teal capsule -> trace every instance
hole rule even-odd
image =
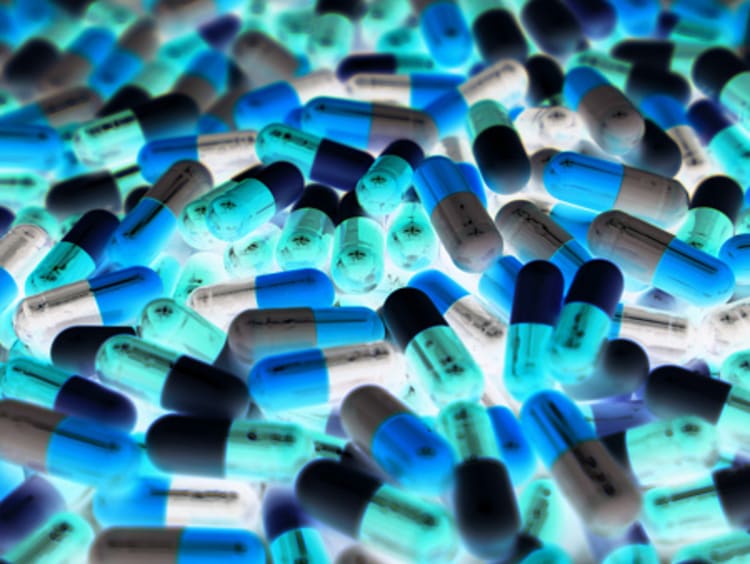
[[[355,25],[354,20],[360,16],[359,10],[360,2],[330,3],[333,8],[321,9],[329,4],[318,2],[310,26],[306,52],[311,61],[317,66],[332,66],[346,56],[350,51],[354,37]]]
[[[224,266],[226,270],[232,277],[241,278],[255,276],[275,272],[275,250],[281,235],[281,228],[273,220],[243,238],[227,246],[224,252]]]
[[[428,216],[424,208],[413,191],[409,191],[405,200],[392,216],[389,222],[386,235],[386,250],[391,261],[402,270],[417,271],[428,267],[437,259],[439,248],[439,241]]]
[[[676,564],[684,562],[709,562],[713,564],[741,564],[747,562],[750,557],[750,533],[743,531],[733,531],[733,532],[700,542],[692,543],[679,549],[671,561]]]
[[[545,544],[561,542],[565,531],[565,517],[564,499],[555,482],[548,478],[539,478],[534,480],[525,487],[519,497],[519,506],[522,522],[521,532],[525,533],[538,539]]]
[[[179,275],[172,296],[175,301],[182,304],[186,303],[190,294],[196,289],[203,286],[219,283],[223,281],[224,277],[224,272],[222,258],[220,255],[206,252],[193,254],[186,262]]]
[[[389,214],[395,210],[411,184],[415,169],[424,157],[424,152],[418,144],[408,139],[401,139],[388,144],[367,172],[360,178],[355,189],[358,201],[366,212],[378,216]]]
[[[53,564],[74,561],[87,551],[94,539],[94,532],[90,524],[78,514],[66,511],[55,514],[37,530],[2,556],[2,561],[17,564]]]

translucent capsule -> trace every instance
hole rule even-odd
[[[283,222],[283,217],[278,216],[243,238],[227,246],[224,252],[224,268],[232,276],[238,278],[245,278],[274,272],[276,266],[275,259],[275,252],[281,233],[281,228],[278,224]]]
[[[69,416],[38,406],[14,400],[0,400],[0,426],[5,439],[0,448],[0,454],[5,460],[36,469],[77,482],[98,486],[127,476],[136,470],[141,454],[132,439],[124,433],[108,427],[92,425],[89,420]]]
[[[543,177],[544,188],[554,197],[572,204],[597,211],[605,211],[616,208],[661,225],[670,226],[687,215],[688,195],[684,187],[676,180],[613,162],[578,153],[565,151],[558,153],[552,157],[544,168]]]
[[[263,128],[259,133],[256,142],[256,152],[261,161],[266,164],[278,161],[287,161],[298,167],[305,177],[320,183],[344,190],[352,190],[357,182],[370,167],[374,160],[372,156],[365,152],[329,139],[316,136],[282,124],[272,123]]]
[[[603,437],[602,442],[618,461],[633,472],[642,487],[662,486],[693,481],[698,479],[710,472],[720,456],[716,445],[717,435],[716,428],[699,417],[692,415],[685,415],[678,417],[655,421]]]
[[[744,388],[750,388],[750,351],[745,349],[733,353],[725,357],[720,366],[720,375],[721,379],[731,384]]]
[[[18,338],[36,355],[42,358],[48,357],[52,341],[64,329],[78,325],[116,325],[136,317],[144,305],[161,294],[163,285],[157,274],[145,267],[132,267],[97,276],[25,298],[19,304],[14,316],[13,325]]]
[[[189,306],[221,328],[227,327],[235,316],[248,309],[288,307],[328,307],[334,302],[333,282],[322,272],[314,269],[300,269],[264,275],[249,279],[198,288],[191,295],[188,301]]]
[[[367,473],[329,460],[319,460],[309,464],[299,473],[295,485],[295,493],[302,506],[310,515],[346,535],[410,561],[449,561],[456,555],[457,541],[453,523],[449,515],[443,507],[400,490]]]
[[[328,2],[316,1],[315,5],[314,14],[310,23],[310,31],[306,49],[306,53],[316,65],[325,67],[330,66],[348,54],[353,42],[356,22],[361,17],[364,10],[364,3],[359,1],[342,2]]]
[[[740,123],[746,123],[750,117],[750,100],[745,91],[750,80],[750,69],[745,61],[729,49],[722,47],[714,47],[704,51],[695,59],[692,69],[692,78],[697,88],[710,97],[717,101],[737,118]]]
[[[37,264],[26,280],[26,294],[33,294],[45,291],[86,278],[94,274],[98,267],[104,262],[107,243],[119,224],[117,217],[110,212],[103,210],[94,210],[83,215],[68,232]]]
[[[375,71],[369,72],[364,71],[355,73],[345,81],[347,91],[356,99],[374,102],[387,102],[424,110],[432,102],[450,92],[455,90],[464,80],[463,75],[432,72],[411,72],[407,74],[383,74]],[[398,55],[386,55],[393,58]]]
[[[531,445],[525,436],[518,420],[510,408],[500,405],[496,405],[487,408],[487,410],[500,454],[500,458],[504,463],[515,486],[524,483],[533,475],[537,465],[536,458]]]
[[[32,563],[63,562],[73,560],[87,551],[94,538],[94,532],[91,525],[80,515],[70,512],[59,512],[54,515],[38,529],[9,551],[3,554],[2,561],[20,564]]]
[[[186,303],[189,296],[193,291],[200,287],[220,283],[225,279],[222,257],[218,254],[207,252],[198,252],[190,256],[183,266],[177,279],[171,296],[180,303]]]
[[[365,384],[352,389],[341,404],[341,422],[351,440],[369,454],[381,468],[401,484],[416,491],[434,494],[443,493],[451,482],[454,463],[454,456],[450,446],[441,435],[435,432],[406,405],[383,387],[370,384]]]
[[[389,258],[395,265],[404,270],[415,271],[426,267],[433,263],[437,257],[439,249],[439,242],[426,211],[413,190],[409,190],[400,206],[390,217],[387,225],[386,242],[386,250]]]
[[[44,364],[29,358],[17,358],[9,361],[4,367],[0,383],[0,391],[3,397],[29,402],[63,413],[117,428],[127,432],[134,428],[136,420],[136,410],[130,399],[91,380],[69,373],[54,366]]]
[[[589,227],[588,244],[593,253],[615,261],[625,274],[664,291],[687,300],[697,306],[717,305],[729,299],[734,289],[735,281],[731,270],[728,266],[711,256],[680,241],[674,235],[624,212],[615,210],[600,214]]]
[[[31,223],[21,223],[11,228],[0,240],[0,308],[4,309],[14,301],[19,292],[19,288],[36,265],[40,253],[46,252],[53,244],[52,239],[46,230],[39,226]]]
[[[328,262],[333,240],[339,197],[334,189],[320,184],[311,184],[306,187],[292,209],[285,221],[275,251],[276,262],[284,270],[292,270],[302,268],[323,268]]]
[[[378,216],[389,214],[395,210],[411,185],[415,168],[424,160],[424,153],[421,147],[413,141],[408,139],[400,139],[388,144],[367,172],[358,182],[356,188],[357,200],[366,212]]]
[[[262,542],[256,534],[242,529],[205,528],[191,527],[149,528],[117,528],[105,529],[98,534],[89,552],[89,561],[93,564],[126,564],[134,560],[155,563],[168,560],[175,562],[184,561],[191,561],[197,564],[207,564],[220,561],[229,564],[247,564],[265,562],[266,552]]]
[[[249,366],[270,355],[277,355],[316,347],[321,348],[338,347],[382,340],[385,336],[383,324],[376,312],[364,307],[352,306],[326,307],[322,304],[318,307],[288,307],[247,309],[236,315],[229,327],[227,341],[231,354],[237,362]],[[371,351],[376,361],[379,355],[393,356],[387,347],[378,346]],[[360,360],[366,363],[369,355],[365,354]],[[353,361],[357,355],[352,353]]]
[[[503,240],[487,212],[456,164],[446,157],[434,156],[424,160],[416,169],[413,182],[417,193],[429,216],[435,230],[456,266],[466,271],[473,272],[483,271],[502,252]]]
[[[406,287],[392,292],[385,301],[382,311],[384,321],[392,338],[405,355],[408,369],[417,380],[423,385],[433,402],[440,407],[457,399],[478,400],[484,388],[484,377],[481,369],[472,356],[426,294],[420,290]]]
[[[619,304],[613,315],[609,338],[619,337],[633,340],[639,343],[652,354],[660,355],[665,358],[680,359],[689,354],[693,347],[697,333],[697,329],[694,323],[686,316],[635,305]]]
[[[642,116],[627,98],[598,72],[586,67],[576,67],[566,75],[563,93],[567,106],[579,113],[591,137],[606,152],[616,155],[620,155],[629,151],[637,145],[645,133],[645,124]]]
[[[269,490],[265,493],[263,503],[263,521],[265,534],[270,544],[269,548],[274,563],[283,564],[293,564],[303,561],[313,564],[326,564],[330,562],[323,539],[311,519],[302,508],[292,492],[277,487]]]
[[[588,516],[587,521],[592,531],[610,534],[630,524],[637,518],[641,508],[641,495],[629,476],[616,462],[596,436],[592,427],[587,423],[575,404],[560,392],[548,390],[537,393],[524,404],[521,414],[521,423],[527,435],[569,502],[579,514]]]
[[[62,370],[88,377],[95,376],[95,355],[101,344],[114,335],[121,334],[136,335],[134,327],[123,326],[79,325],[64,329],[54,338],[50,350],[50,355],[53,365]]]
[[[260,511],[260,500],[256,488],[245,482],[213,478],[144,476],[112,488],[97,490],[92,501],[92,512],[97,522],[104,527],[120,526],[135,527],[190,526],[233,527],[252,527],[257,521]]]
[[[173,351],[130,335],[115,335],[101,345],[96,355],[96,371],[103,382],[167,410],[198,415],[235,417],[247,413],[249,398],[246,385],[233,375],[196,359]]]
[[[311,436],[302,427],[294,423],[263,420],[236,420],[175,415],[166,415],[152,423],[146,435],[147,454],[158,469],[168,473],[256,480],[282,481],[291,479],[313,455],[314,450]]]
[[[65,509],[65,499],[61,493],[49,480],[37,473],[29,476],[0,499],[0,521],[3,525],[0,529],[0,550],[4,554],[30,536],[55,514]]]

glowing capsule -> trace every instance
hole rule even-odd
[[[59,167],[62,163],[64,149],[62,140],[58,132],[47,126],[16,123],[0,123],[0,167],[7,169],[38,171],[44,173],[53,171]]]
[[[588,245],[594,254],[613,260],[622,270],[624,274],[700,306],[717,305],[729,299],[734,289],[735,281],[731,270],[726,264],[678,239],[672,234],[622,211],[615,210],[600,214],[591,225],[588,236]]]
[[[268,223],[241,239],[228,245],[224,251],[224,267],[231,276],[238,278],[243,278],[276,272],[275,251],[280,237],[283,224],[284,216],[281,214]]]
[[[424,153],[421,147],[413,141],[408,139],[399,139],[387,145],[370,168],[358,182],[356,188],[357,200],[366,212],[377,216],[391,214],[397,207],[411,185],[415,168],[424,160]]]
[[[281,564],[295,564],[302,561],[312,564],[329,564],[330,560],[327,554],[326,547],[320,533],[316,528],[312,520],[302,508],[292,492],[279,488],[272,488],[264,493],[263,506],[263,524],[266,537],[270,544],[269,549],[274,563]]]

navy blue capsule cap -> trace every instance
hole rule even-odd
[[[142,87],[134,85],[125,85],[119,89],[107,99],[106,103],[97,110],[96,117],[102,117],[109,116],[127,110],[132,110],[150,101],[152,97],[149,91]]]
[[[560,0],[531,0],[525,3],[520,15],[523,27],[541,50],[555,56],[565,56],[584,49],[588,46],[588,41],[584,35],[579,21],[566,3]]]
[[[241,21],[235,14],[224,14],[213,19],[205,23],[198,27],[198,32],[205,41],[215,49],[222,50],[228,46],[241,27]]]
[[[293,206],[293,210],[309,208],[316,209],[324,213],[333,221],[336,219],[339,202],[339,195],[334,189],[319,183],[312,183],[303,190],[302,194]]]
[[[342,82],[359,73],[383,73],[388,74],[395,73],[398,69],[397,57],[393,54],[381,53],[375,54],[358,54],[350,55],[341,60],[336,69],[336,76]]]
[[[679,74],[646,65],[636,64],[630,69],[625,87],[625,91],[628,97],[637,105],[646,97],[656,94],[667,95],[679,100],[682,104],[687,104],[691,97],[691,88],[689,82]]]
[[[47,192],[45,203],[46,209],[59,219],[78,213],[83,213],[92,209],[107,209],[113,211],[120,211],[122,204],[121,194],[114,177],[109,171],[100,171],[74,177],[55,184]]]
[[[528,102],[531,106],[538,106],[550,98],[561,95],[564,79],[564,73],[556,61],[550,57],[545,55],[534,55],[526,61],[525,65],[529,80],[529,84],[526,97]]]
[[[750,466],[744,466],[737,468],[728,468],[714,472],[713,479],[723,511],[731,525],[736,528],[746,529],[750,520]]]
[[[746,63],[732,51],[723,47],[715,47],[702,52],[695,60],[692,67],[691,74],[695,86],[709,97],[716,99],[727,82],[735,76],[750,69]]]
[[[153,422],[146,433],[146,446],[149,457],[156,466],[164,471],[177,474],[186,473],[197,475],[224,476],[224,464],[228,435],[232,420],[178,415],[166,415]]]
[[[159,138],[185,136],[194,134],[200,114],[197,104],[187,95],[175,93],[160,96],[136,107],[133,111],[147,140]]]
[[[321,459],[309,463],[299,471],[295,484],[295,493],[302,506],[312,517],[353,538],[357,537],[362,517],[376,491],[383,485],[381,480],[350,465],[344,465],[331,460]]]
[[[97,262],[99,257],[101,257],[112,235],[119,225],[119,219],[112,213],[105,210],[98,209],[87,212],[78,220],[62,240],[76,245],[83,250]]]
[[[356,192],[349,192],[341,198],[338,206],[335,223],[338,225],[348,219],[358,217],[370,217],[361,206],[356,196]]]
[[[147,185],[143,185],[135,188],[128,192],[123,205],[123,209],[126,214],[133,210],[140,201],[145,195],[152,186]]]
[[[128,432],[132,430],[136,423],[137,413],[135,406],[127,396],[103,386],[95,381],[77,376],[72,376],[61,387],[54,403],[53,410],[87,419]]]
[[[658,15],[654,31],[654,35],[665,40],[680,21],[680,15],[674,12],[662,11]]]
[[[315,11],[317,14],[334,13],[339,13],[351,19],[358,19],[362,17],[367,9],[364,0],[317,0],[315,4]]]
[[[279,487],[274,487],[264,493],[262,512],[264,530],[267,539],[271,542],[284,533],[300,528],[313,526],[312,519],[308,516],[291,490]]]
[[[298,168],[294,165],[288,162],[282,161],[278,161],[266,166],[258,172],[255,178],[266,186],[273,194],[276,204],[277,211],[280,211],[296,201],[301,196],[304,186],[304,177]]]
[[[687,118],[689,123],[695,130],[704,145],[708,144],[716,134],[734,123],[725,112],[715,103],[707,99],[702,99],[690,105],[687,112]]]
[[[512,12],[500,7],[485,10],[472,23],[472,31],[478,49],[483,60],[491,64],[502,59],[512,59],[522,63],[526,60],[528,53],[528,48],[525,36]]]
[[[427,328],[448,324],[427,294],[417,288],[403,287],[392,292],[386,299],[382,307],[383,320],[394,342],[404,351],[413,338]]]
[[[343,190],[353,190],[359,180],[369,169],[375,160],[369,153],[329,139],[324,138],[320,141],[310,173],[310,179]]]
[[[12,223],[15,218],[14,212],[10,209],[4,206],[0,206],[0,236],[4,235],[9,229]]]
[[[690,201],[689,208],[707,207],[715,209],[721,212],[733,223],[735,222],[744,202],[744,194],[742,189],[736,181],[729,177],[721,175],[717,175],[704,179],[697,187]]]
[[[14,82],[21,83],[29,80],[60,59],[61,53],[54,43],[41,37],[36,37],[23,42],[6,62],[3,68],[3,76],[12,86]]]
[[[671,365],[664,365],[653,370],[647,379],[645,391],[645,397],[649,410],[659,417],[668,418],[683,415],[695,415],[715,424],[720,416],[732,386],[725,382],[712,378],[708,378],[696,372],[681,366]]]
[[[604,311],[607,315],[612,316],[622,296],[624,281],[621,271],[614,263],[603,259],[594,259],[585,263],[580,267],[575,275],[564,301],[565,304],[573,302],[584,302],[595,306]]]
[[[59,333],[52,342],[50,353],[52,362],[57,367],[72,373],[88,376],[92,375],[96,372],[95,363],[96,354],[101,345],[111,337],[122,334],[136,336],[136,330],[130,326],[115,326],[81,325],[67,328]]]
[[[516,279],[512,306],[510,323],[537,323],[555,326],[560,312],[563,294],[564,280],[559,268],[550,262],[541,260],[535,260],[524,265],[520,270]]]
[[[425,156],[421,147],[413,141],[406,139],[401,139],[392,142],[382,151],[381,155],[394,155],[399,157],[408,162],[413,170],[421,163]]]
[[[638,64],[647,65],[661,69],[668,70],[670,67],[675,48],[675,43],[667,40],[643,39],[637,39],[633,40],[625,40],[617,43],[609,52],[613,57],[627,61],[633,64]]]

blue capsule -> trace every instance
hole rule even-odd
[[[63,154],[63,143],[58,132],[47,126],[10,123],[1,123],[0,128],[0,166],[4,169],[15,169],[48,172],[54,171],[62,164]]]
[[[501,405],[486,408],[495,434],[501,459],[507,468],[515,486],[525,483],[533,476],[537,466],[536,456],[529,441],[526,437],[519,421],[510,409]]]

